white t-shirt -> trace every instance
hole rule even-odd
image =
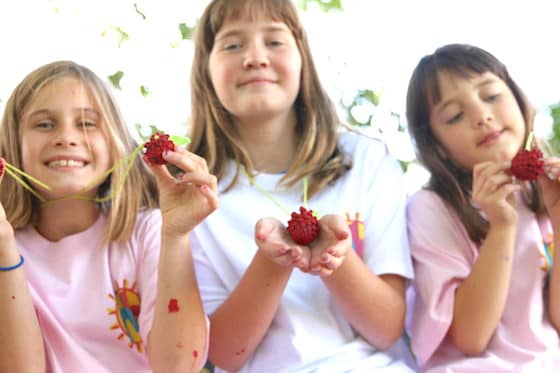
[[[356,333],[348,322],[319,277],[294,270],[288,283],[271,326],[253,355],[239,372],[330,372],[369,372],[391,366],[398,372],[406,372],[408,368],[389,354],[377,351]],[[321,215],[335,213],[346,217],[352,232],[354,248],[375,274],[397,274],[410,279],[413,274],[406,233],[405,214],[405,191],[401,167],[388,153],[386,147],[378,141],[353,133],[342,133],[340,141],[343,150],[352,159],[353,167],[344,176],[309,200],[306,207]],[[276,187],[283,174],[261,174],[255,177],[256,183],[270,193],[284,209],[280,208],[265,195],[250,184],[247,178],[242,175],[238,184],[230,191],[220,195],[220,208],[194,229],[192,237],[193,251],[198,281],[206,313],[211,314],[222,304],[234,289],[258,250],[254,240],[254,225],[259,218],[270,216],[287,223],[290,211],[296,211],[302,203],[303,181],[288,191],[278,191]],[[235,167],[231,163],[227,174],[218,185],[222,191],[230,182]],[[401,343],[394,347],[406,355],[408,351]]]
[[[151,328],[156,291],[157,274],[161,229],[161,215],[158,209],[140,212],[132,237],[127,242],[102,245],[102,239],[107,227],[107,219],[101,214],[95,223],[87,230],[55,242],[48,241],[31,226],[16,231],[16,239],[18,248],[25,259],[25,271],[44,340],[48,371],[58,373],[76,372],[99,373],[151,372],[146,351],[147,335]]]

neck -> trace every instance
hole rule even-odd
[[[93,225],[97,219],[100,213],[94,201],[69,199],[54,202],[41,208],[37,221],[36,228],[39,233],[47,239],[51,241],[58,241],[64,237],[84,231]]]
[[[295,113],[292,111],[283,116],[265,119],[260,118],[239,120],[238,126],[242,141],[256,170],[268,173],[279,173],[284,171],[290,167],[294,157],[297,144],[295,133],[296,122]]]

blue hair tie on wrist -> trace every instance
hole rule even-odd
[[[20,259],[19,263],[16,264],[12,266],[6,267],[0,267],[0,271],[8,271],[16,269],[24,264],[24,259],[22,255],[20,255]]]

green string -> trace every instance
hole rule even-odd
[[[254,179],[251,175],[249,175],[245,168],[241,167],[242,172],[248,179],[252,187],[253,186],[266,197],[274,204],[284,212],[289,215],[292,213],[281,204],[266,190],[259,185]],[[308,180],[306,175],[303,179],[304,188],[303,186],[303,207],[306,208],[307,202],[307,198]]]
[[[140,144],[129,156],[120,160],[112,167],[106,171],[99,177],[91,182],[82,189],[86,190],[94,185],[104,180],[116,169],[120,167],[124,164],[126,167],[125,171],[122,177],[119,181],[116,188],[108,195],[104,197],[97,197],[93,198],[82,194],[75,194],[52,200],[47,201],[42,204],[43,207],[53,203],[68,199],[91,200],[100,203],[105,202],[110,200],[119,193],[134,163],[135,158],[143,148],[144,144]]]

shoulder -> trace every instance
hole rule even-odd
[[[155,231],[159,232],[161,228],[161,215],[160,210],[156,208],[150,209],[142,209],[138,212],[135,226],[134,231],[134,236],[142,235],[151,232]]]
[[[379,170],[383,169],[384,171],[393,170],[398,173],[402,173],[402,168],[396,158],[390,152],[386,144],[381,140],[362,133],[356,130],[345,130],[339,133],[339,147],[344,154],[352,161],[352,167],[357,169],[361,172],[371,174]]]
[[[342,151],[348,154],[362,153],[367,152],[372,153],[376,153],[380,155],[390,155],[387,147],[385,143],[378,139],[367,135],[356,130],[342,130],[339,134],[339,145]]]
[[[409,197],[407,203],[407,218],[410,223],[423,222],[428,223],[434,219],[438,220],[442,218],[449,219],[453,219],[453,213],[439,195],[433,191],[426,189],[420,189]]]

